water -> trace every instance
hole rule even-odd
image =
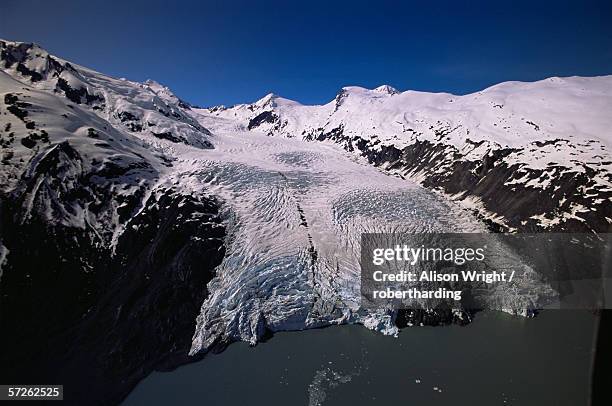
[[[433,405],[463,404],[478,405],[586,405],[589,392],[590,369],[596,317],[587,311],[550,311],[542,312],[536,319],[526,319],[495,312],[479,313],[471,326],[415,327],[402,330],[399,338],[386,337],[359,326],[341,326],[322,329],[277,334],[267,342],[251,347],[243,343],[234,343],[224,353],[208,355],[203,361],[181,367],[170,373],[154,373],[138,385],[124,405],[164,404],[183,405],[203,404],[208,405],[352,405],[374,404]]]

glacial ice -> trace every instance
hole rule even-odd
[[[392,310],[367,311],[360,307],[360,288],[359,245],[362,232],[486,232],[484,225],[469,212],[412,182],[388,175],[336,146],[241,132],[227,122],[206,122],[215,135],[213,150],[184,151],[177,166],[173,183],[194,189],[194,193],[210,193],[223,200],[229,233],[226,243],[226,256],[208,287],[210,294],[202,305],[193,339],[192,354],[207,351],[219,342],[244,341],[254,344],[268,331],[296,330],[343,323],[357,323],[389,335],[398,334]]]

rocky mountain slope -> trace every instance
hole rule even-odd
[[[387,85],[371,90],[358,87],[344,87],[331,102],[321,106],[308,106],[271,94],[252,104],[206,109],[206,114],[238,121],[243,128],[274,136],[295,137],[310,141],[327,141],[340,144],[347,150],[366,157],[369,162],[397,175],[414,180],[431,189],[437,190],[475,211],[496,229],[515,231],[584,231],[607,232],[612,224],[612,114],[612,76],[587,78],[551,78],[533,83],[505,82],[476,93],[460,96],[444,93],[400,92]]]
[[[156,82],[142,84],[110,78],[52,56],[34,44],[0,41],[0,331],[0,381],[5,382],[46,382],[65,383],[65,395],[71,404],[116,403],[143,377],[155,369],[171,368],[188,360],[194,321],[207,294],[206,285],[223,257],[224,227],[219,216],[219,202],[213,197],[192,194],[165,182],[165,175],[172,170],[172,152],[177,144],[196,149],[211,149],[210,133],[189,115],[189,107]]]

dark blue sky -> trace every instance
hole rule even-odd
[[[535,80],[551,76],[612,74],[612,1],[543,2],[499,1],[476,2],[438,1],[433,5],[424,0],[412,2],[362,1],[281,1],[277,2],[239,1],[61,1],[0,0],[0,38],[38,42],[51,52],[67,59],[111,75],[141,81],[152,78],[168,86],[180,97],[200,105],[231,104],[256,100],[270,91],[306,103],[322,103],[330,101],[341,86],[358,85],[371,88],[384,83],[403,89],[468,93],[505,80]]]

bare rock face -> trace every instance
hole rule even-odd
[[[90,231],[61,225],[51,226],[36,212],[22,223],[10,213],[19,213],[19,200],[3,200],[2,236],[4,245],[10,254],[3,268],[1,296],[1,328],[12,333],[2,335],[1,345],[11,350],[2,352],[3,365],[12,365],[10,370],[3,370],[2,379],[29,382],[67,382],[66,395],[75,405],[83,401],[91,402],[93,392],[98,404],[117,403],[141,379],[153,370],[169,369],[188,361],[193,324],[201,303],[207,295],[206,285],[214,276],[214,269],[223,257],[224,228],[218,216],[218,203],[210,199],[181,195],[170,189],[155,191],[136,215],[130,219],[128,228],[118,239],[113,249],[105,245]],[[73,192],[87,194],[83,188],[76,187]]]
[[[92,392],[100,404],[118,402],[143,377],[153,370],[171,368],[187,360],[194,320],[207,293],[205,286],[223,257],[224,228],[218,215],[219,205],[214,199],[184,195],[169,188],[155,189],[144,199],[145,189],[135,189],[129,196],[114,193],[117,179],[127,179],[134,170],[146,175],[154,170],[145,162],[134,162],[129,165],[108,167],[92,172],[84,171],[82,155],[65,141],[45,153],[30,166],[15,190],[2,198],[2,216],[0,226],[3,247],[8,253],[3,264],[0,291],[0,322],[3,331],[11,332],[0,339],[2,347],[10,350],[1,352],[2,363],[12,368],[2,370],[2,380],[30,382],[67,382],[66,395],[75,404],[91,400]],[[125,230],[114,241],[111,233],[104,234],[97,228],[113,219]]]

